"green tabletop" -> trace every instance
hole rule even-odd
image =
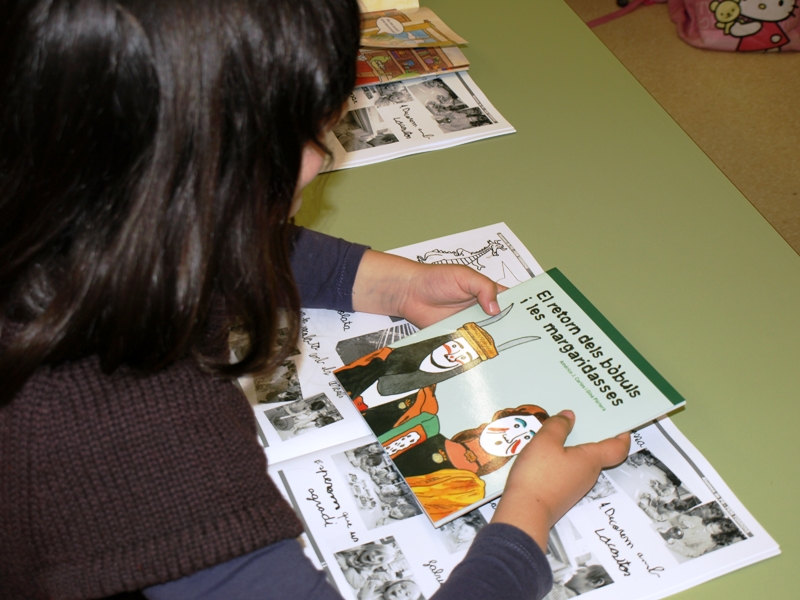
[[[800,520],[796,506],[799,447],[800,317],[800,258],[561,0],[477,2],[473,0],[431,0],[422,2],[467,40],[471,76],[518,133],[324,176],[298,218],[302,224],[384,250],[505,220],[545,268],[559,267],[687,399],[687,407],[673,419],[782,548],[781,555],[681,593],[680,598],[798,597],[791,574],[800,560]]]

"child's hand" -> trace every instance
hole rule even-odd
[[[488,315],[498,314],[497,294],[502,288],[486,277],[467,267],[456,265],[425,265],[403,258],[368,250],[359,267],[353,291],[353,305],[355,310],[403,317],[418,327],[425,327],[464,309],[478,302]]]
[[[570,411],[564,411],[544,421],[541,428],[516,459],[509,476],[504,493],[492,520],[514,525],[530,535],[545,552],[550,529],[575,503],[589,491],[596,482],[601,469],[618,465],[627,457],[630,445],[630,435],[626,433],[600,442],[564,448],[564,443],[574,424],[574,414]]]

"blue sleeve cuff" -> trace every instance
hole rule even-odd
[[[452,572],[446,583],[434,597],[436,600],[448,598],[495,598],[499,589],[504,600],[521,599],[542,599],[554,585],[552,571],[544,553],[529,535],[512,525],[496,523],[485,526],[477,535],[464,559]]]

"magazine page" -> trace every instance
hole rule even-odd
[[[455,46],[468,43],[453,31],[430,9],[422,7],[398,10],[393,9],[361,13],[361,47],[400,48],[433,47]]]
[[[779,553],[779,547],[747,511],[710,465],[669,419],[665,418],[633,433],[630,457],[621,466],[604,472],[593,489],[559,522],[551,533],[548,555],[555,577],[555,587],[546,598],[552,600],[586,594],[588,600],[661,598]]]
[[[358,358],[334,372],[434,523],[441,524],[501,494],[513,459],[533,437],[547,416],[572,408],[578,420],[567,442],[572,445],[599,441],[630,430],[676,409],[685,401],[620,334],[555,268],[497,295],[501,313],[491,317],[474,305],[417,333]]]
[[[746,510],[703,457],[667,418],[632,433],[631,455],[622,466],[604,472],[594,487],[555,527],[550,536],[547,557],[554,572],[555,588],[546,599],[553,600],[586,594],[590,600],[661,598],[779,553],[779,547]],[[478,530],[490,521],[497,503],[491,502],[437,529],[432,526],[376,440],[367,436],[320,452],[269,466],[271,475],[303,521],[305,552],[318,567],[323,569],[345,599],[368,597],[369,590],[397,581],[426,598],[431,597],[463,557]]]
[[[402,247],[387,252],[426,264],[459,264],[471,267],[499,284],[509,288],[544,272],[534,257],[504,222],[495,224]]]
[[[356,86],[361,86],[415,78],[438,73],[461,71],[468,69],[469,61],[458,47],[424,47],[403,49],[381,48],[363,48],[359,50],[356,66],[357,71],[356,80]]]
[[[439,529],[433,528],[379,444],[367,437],[317,453],[270,465],[270,474],[302,520],[305,532],[303,539],[305,552],[316,566],[326,572],[329,580],[344,598],[353,599],[392,597],[429,598],[447,578],[463,557],[476,534],[491,518],[493,510],[490,506],[467,515]],[[407,595],[381,596],[390,587]]]
[[[327,170],[336,170],[370,164],[412,154],[440,149],[513,132],[514,128],[498,113],[467,73],[463,71],[365,86],[355,88],[347,102],[343,118],[327,133],[325,141],[333,156]]]
[[[289,356],[276,372],[242,377],[238,382],[254,409],[258,425],[260,441],[265,448],[271,463],[322,449],[340,442],[372,434],[333,374],[334,370],[360,357],[417,331],[416,327],[399,318],[361,313],[312,309],[303,309],[301,315],[301,337]],[[508,288],[543,271],[541,267],[516,236],[503,222],[398,249],[391,252],[427,264],[453,263],[467,265]],[[244,356],[247,341],[234,329],[230,338],[233,361]],[[278,344],[286,344],[285,339],[279,337]]]

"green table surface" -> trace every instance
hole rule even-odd
[[[561,0],[477,2],[473,0],[430,0],[424,3],[471,44],[464,50],[471,62],[471,75],[500,113],[518,130],[515,134],[321,176],[308,195],[299,223],[384,250],[504,220],[545,268],[559,267],[687,399],[686,408],[672,419],[705,456],[754,516],[781,545],[781,555],[680,593],[679,598],[800,598],[791,576],[800,561],[800,517],[797,509],[800,405],[800,315],[800,259],[707,157]]]

